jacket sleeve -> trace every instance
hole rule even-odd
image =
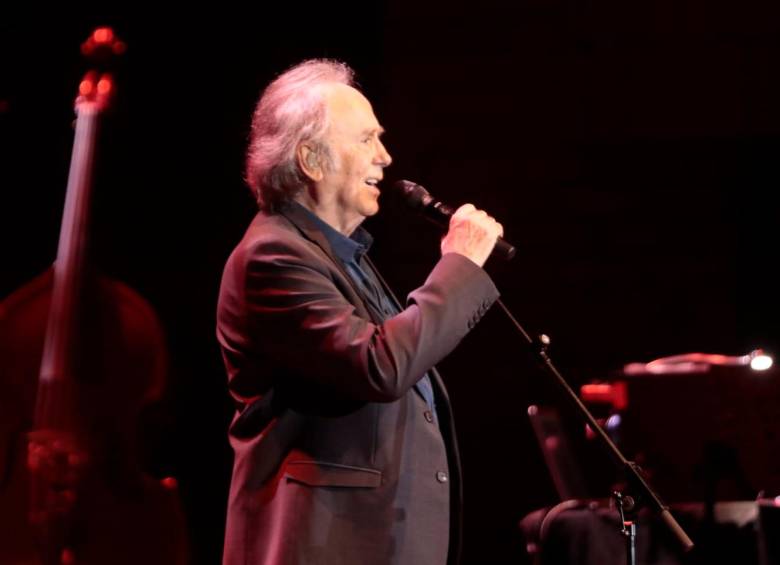
[[[323,386],[362,401],[386,402],[398,399],[434,365],[448,355],[498,297],[498,292],[486,273],[466,257],[456,254],[446,254],[438,262],[423,285],[409,294],[406,309],[379,325],[356,315],[356,309],[338,288],[322,258],[302,244],[261,241],[234,254],[228,262],[221,292],[218,333],[226,359],[234,353],[261,363],[263,359]]]

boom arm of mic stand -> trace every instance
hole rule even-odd
[[[609,437],[552,362],[547,353],[548,338],[544,335],[537,341],[532,338],[518,322],[503,302],[499,299],[497,303],[526,341],[539,357],[550,375],[570,402],[575,406],[578,413],[590,427],[617,463],[623,467],[633,488],[637,489],[639,497],[656,512],[679,542],[685,551],[691,550],[694,546],[692,541],[670,512],[668,508],[650,486],[642,475],[637,464],[627,459]]]

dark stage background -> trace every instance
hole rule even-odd
[[[760,346],[775,352],[780,338],[776,241],[780,137],[780,4],[673,0],[647,2],[530,0],[512,4],[392,2],[348,6],[295,6],[168,16],[107,13],[60,19],[10,18],[0,23],[0,226],[2,230],[0,296],[4,296],[46,268],[54,258],[72,143],[72,101],[84,69],[78,47],[96,25],[111,25],[127,43],[115,111],[102,131],[94,210],[94,250],[101,270],[130,284],[153,304],[165,325],[171,360],[170,387],[164,403],[148,410],[143,421],[147,467],[157,476],[177,476],[197,564],[219,561],[231,460],[225,433],[232,412],[214,334],[215,305],[222,265],[255,211],[242,179],[243,153],[252,109],[262,87],[276,74],[305,57],[335,57],[351,63],[387,132],[386,143],[395,160],[386,177],[415,179],[447,202],[474,202],[496,215],[519,250],[514,262],[495,271],[505,301],[530,331],[553,336],[552,356],[574,384],[606,376],[628,362],[693,351],[741,354]],[[527,404],[556,401],[557,394],[527,356],[506,320],[494,309],[442,366],[455,407],[465,468],[467,563],[523,563],[516,522],[529,511],[556,500],[526,416]],[[377,239],[373,256],[388,280],[403,295],[421,283],[439,253],[437,232],[386,198],[383,212],[366,223]]]

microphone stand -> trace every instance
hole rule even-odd
[[[636,510],[636,506],[632,498],[624,495],[618,491],[614,491],[612,495],[619,513],[622,526],[620,533],[626,540],[626,561],[628,565],[636,565],[636,519],[630,514],[630,519],[626,519],[626,515],[630,512],[633,514]]]
[[[627,459],[606,433],[554,365],[547,353],[550,342],[549,336],[543,335],[534,341],[500,299],[496,302],[535,353],[564,395],[574,406],[579,415],[592,430],[601,443],[608,451],[616,463],[622,467],[627,477],[627,483],[636,491],[636,496],[632,497],[619,492],[612,493],[621,519],[620,535],[626,538],[626,562],[630,565],[636,565],[636,520],[632,518],[638,511],[640,502],[652,509],[653,512],[659,515],[666,526],[676,538],[686,552],[691,550],[694,546],[693,542],[672,515],[667,507],[645,480],[638,465],[634,462]]]

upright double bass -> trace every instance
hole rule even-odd
[[[53,267],[0,302],[0,563],[6,565],[25,564],[182,563],[187,560],[184,522],[173,483],[154,480],[142,472],[137,460],[138,417],[143,407],[161,397],[165,384],[167,359],[161,325],[151,306],[127,285],[98,274],[89,257],[89,225],[92,181],[100,120],[110,104],[116,87],[112,75],[101,68],[103,61],[125,49],[110,28],[98,28],[82,46],[82,51],[96,61],[79,85],[75,106],[77,120],[57,255]]]

